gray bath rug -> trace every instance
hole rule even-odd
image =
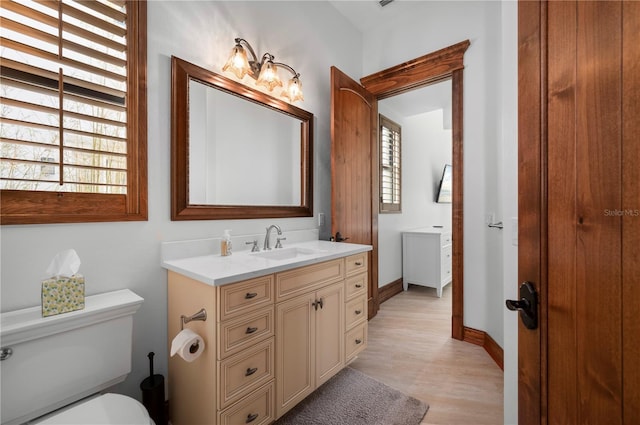
[[[276,425],[419,425],[427,411],[429,407],[423,402],[402,393],[354,369],[347,367],[342,370],[273,424]]]

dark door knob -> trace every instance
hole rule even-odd
[[[520,317],[524,325],[529,329],[536,329],[538,324],[538,315],[537,308],[538,304],[537,297],[537,293],[531,282],[524,282],[519,289],[520,300],[506,300],[506,307],[510,310],[520,312]]]
[[[337,232],[335,237],[335,241],[337,242],[341,242],[346,240],[350,238],[346,237],[343,237],[340,232]]]
[[[530,310],[530,304],[528,300],[524,298],[523,297],[520,301],[510,300],[506,300],[506,305],[508,309],[513,311],[526,310]]]

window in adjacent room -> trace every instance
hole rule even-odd
[[[382,115],[379,116],[380,174],[380,213],[401,212],[401,126]]]
[[[146,93],[146,2],[121,0],[54,0],[50,1],[2,0],[0,8],[1,45],[0,128],[1,145],[0,176],[2,224],[143,220],[147,218]]]

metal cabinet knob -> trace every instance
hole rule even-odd
[[[12,356],[13,352],[12,348],[8,347],[4,347],[0,349],[0,361],[6,360]]]

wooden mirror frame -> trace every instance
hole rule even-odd
[[[313,216],[313,177],[312,173],[313,153],[313,114],[276,98],[193,64],[172,56],[171,119],[171,220],[203,220],[308,217]],[[189,151],[189,91],[188,86],[191,79],[260,105],[301,120],[301,158],[300,162],[301,172],[301,203],[297,206],[261,205],[205,205],[189,203]]]

